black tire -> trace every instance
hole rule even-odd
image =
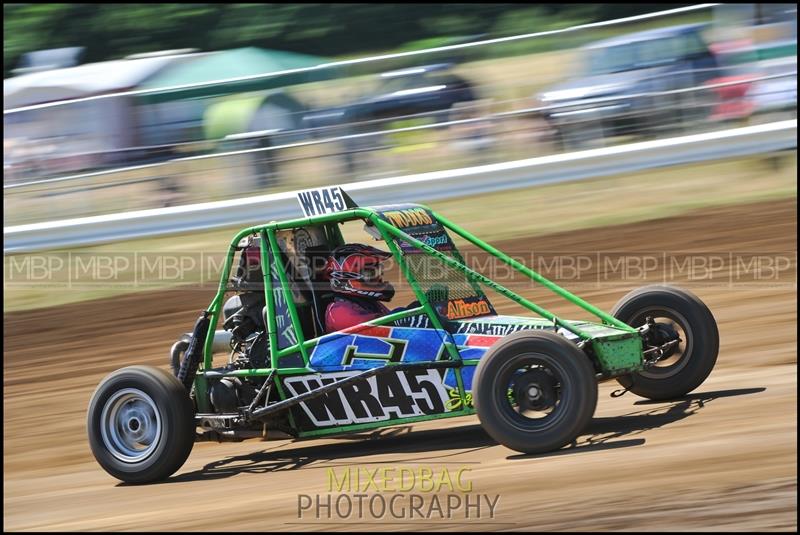
[[[719,348],[719,335],[716,321],[708,308],[697,296],[686,290],[675,287],[653,285],[634,290],[622,298],[612,310],[612,316],[636,328],[645,324],[647,316],[651,316],[657,322],[673,324],[683,329],[683,334],[677,331],[683,341],[669,358],[646,370],[617,378],[619,383],[633,393],[652,400],[666,400],[681,397],[701,385],[711,372],[716,362]]]
[[[113,372],[99,384],[90,401],[87,418],[87,424],[90,447],[96,460],[110,475],[127,483],[146,483],[165,479],[178,470],[187,459],[193,447],[195,436],[194,413],[191,401],[179,380],[168,372],[151,366],[131,366]]]
[[[555,450],[573,441],[585,428],[593,416],[597,402],[597,384],[594,370],[588,358],[573,344],[557,334],[543,331],[522,331],[507,336],[492,346],[477,366],[473,380],[473,394],[476,411],[482,426],[493,439],[511,449],[525,453],[540,453]],[[520,388],[527,392],[528,385],[535,385],[545,392],[549,388],[539,379],[529,379],[527,383],[515,383],[531,374],[541,376],[543,371],[551,382],[549,387],[557,402],[542,418],[531,418],[517,411],[523,406],[519,393]],[[510,381],[513,377],[515,402],[509,399]],[[531,365],[536,366],[523,373],[516,371]]]

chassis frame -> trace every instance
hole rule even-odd
[[[402,240],[421,252],[436,258],[447,266],[465,275],[469,281],[485,285],[549,322],[555,330],[562,328],[579,338],[577,345],[593,363],[598,381],[638,372],[659,358],[659,351],[643,351],[643,340],[649,326],[635,328],[594,306],[468,232],[424,205],[401,205],[424,209],[445,229],[464,239],[523,275],[598,318],[605,329],[602,335],[585,330],[586,322],[572,322],[561,318],[542,307],[465,265],[460,256],[451,257],[420,241],[383,217],[379,208],[355,207],[331,214],[312,216],[248,227],[235,234],[228,249],[216,295],[205,312],[209,319],[202,350],[202,360],[193,381],[196,404],[195,422],[208,429],[231,430],[242,425],[265,421],[274,415],[306,401],[372,376],[400,370],[453,368],[457,382],[457,409],[442,413],[395,418],[384,421],[356,423],[301,431],[290,410],[288,433],[298,438],[343,434],[421,421],[476,414],[460,372],[463,366],[476,366],[479,359],[463,359],[456,344],[444,342],[445,351],[441,359],[414,363],[388,362],[299,395],[290,395],[282,381],[295,376],[321,373],[311,365],[309,352],[323,337],[305,338],[296,306],[290,298],[285,300],[297,340],[292,346],[280,348],[277,339],[275,290],[281,289],[284,295],[291,295],[290,282],[280,252],[277,231],[322,225],[341,243],[343,239],[337,224],[360,219],[377,228],[418,300],[419,306],[384,316],[361,326],[386,326],[404,318],[424,314],[435,329],[444,331],[443,322],[419,284],[396,240]],[[269,367],[219,371],[213,369],[215,328],[219,321],[225,294],[229,291],[229,277],[238,245],[243,238],[258,235],[267,312],[265,322],[269,340]],[[209,386],[211,382],[226,377],[267,377],[255,400],[235,413],[214,413],[210,403]],[[302,356],[303,366],[281,367],[278,363],[282,357],[296,354]],[[269,393],[274,387],[281,401],[268,405]],[[273,269],[277,270],[278,288],[275,287]],[[263,397],[264,406],[257,406]]]

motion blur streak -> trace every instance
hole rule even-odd
[[[276,76],[306,72],[313,70],[324,69],[426,54],[449,51],[478,46],[482,46],[518,40],[527,39],[550,35],[642,20],[709,8],[720,4],[710,3],[678,8],[606,21],[580,25],[556,30],[532,33],[467,43],[393,54],[388,54],[322,64],[314,67],[295,69],[290,69],[249,76],[215,80],[202,84],[191,84],[179,85],[151,91],[145,90],[121,92],[78,99],[74,99],[50,103],[4,110],[4,115],[14,113],[113,97],[142,95],[154,92],[164,92],[195,87],[256,79],[267,76]]]

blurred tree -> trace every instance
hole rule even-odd
[[[86,47],[83,59],[88,62],[118,58],[129,54],[179,48],[215,50],[247,46],[256,46],[326,56],[357,55],[394,49],[414,41],[478,34],[491,36],[533,32],[587,22],[631,15],[689,4],[540,4],[530,7],[517,4],[318,4],[197,4],[4,4],[4,78],[16,66],[21,55],[30,51],[70,46]]]

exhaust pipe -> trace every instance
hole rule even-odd
[[[214,333],[214,337],[213,341],[212,350],[213,353],[222,352],[230,353],[231,349],[231,343],[233,336],[230,331],[222,330],[216,330]]]
[[[172,346],[170,350],[170,361],[174,376],[177,376],[180,368],[184,353],[188,348],[192,337],[192,333],[184,333]],[[232,332],[224,330],[216,330],[214,333],[214,339],[212,347],[212,353],[223,352],[229,352],[231,348],[230,344],[233,337]]]

